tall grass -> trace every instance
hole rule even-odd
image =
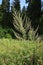
[[[43,62],[43,49],[42,51],[43,47],[43,41],[39,43],[38,41],[27,41],[29,40],[25,41],[26,40],[19,41],[21,40],[17,41],[19,40],[6,39],[0,39],[0,65],[43,65],[42,60]]]

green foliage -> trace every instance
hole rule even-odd
[[[37,40],[39,38],[38,35],[37,30],[38,32],[39,25],[35,31],[33,28],[30,28],[29,33],[28,31],[28,36],[30,37],[27,37],[31,40]]]
[[[18,11],[16,12],[20,11],[20,0],[14,0],[13,4],[14,8]]]
[[[33,38],[34,38],[35,41],[35,36],[36,36],[37,30],[39,29],[37,28],[35,32],[34,29],[31,27],[31,24],[29,18],[26,17],[25,15],[23,19],[22,15],[19,12],[16,12],[16,10],[13,8],[13,13],[12,14],[13,14],[13,25],[14,25],[14,27],[16,30],[13,30],[14,34],[16,36],[17,39],[25,39],[25,40],[30,38],[30,40],[32,39],[33,40]],[[32,31],[32,33],[30,31]],[[31,36],[31,38],[30,37]],[[34,36],[34,37],[33,37]]]
[[[33,49],[33,53],[30,57],[30,61],[31,65],[42,65],[42,58],[38,55],[37,50],[38,49]]]
[[[2,22],[3,14],[4,13],[0,12],[0,24]]]
[[[26,15],[24,14],[26,14],[26,9],[24,5],[22,9],[22,14]]]
[[[12,38],[12,35],[9,33],[11,33],[10,29],[3,29],[0,25],[0,38]]]
[[[28,15],[26,14],[26,10],[25,6],[23,6],[22,11],[21,13],[23,14],[21,14],[23,19],[24,19],[24,16]],[[25,20],[24,21],[25,23]]]
[[[3,14],[2,26],[2,27],[7,28],[7,27],[12,28],[12,16],[11,12],[7,12]]]
[[[3,14],[1,10],[3,10],[1,8],[1,4],[0,7],[0,24],[1,24],[3,16]]]
[[[39,22],[40,22],[40,31],[39,29],[40,34],[43,34],[43,15],[42,15]]]
[[[7,0],[2,0],[1,8],[2,10],[3,15],[2,19],[2,23],[1,23],[4,28],[5,26],[5,28],[9,26],[11,22],[9,21],[11,21],[11,17],[10,8],[10,0],[5,1]]]
[[[29,16],[32,21],[31,24],[32,22],[32,26],[34,26],[36,28],[37,27],[39,23],[39,19],[41,14],[41,0],[25,0],[28,2],[27,11],[28,18]]]
[[[9,12],[10,6],[10,0],[5,1],[7,0],[2,0],[2,6],[1,4],[2,8],[2,11],[5,12]]]
[[[43,53],[42,55],[43,50],[42,52],[43,46],[43,40],[40,44],[36,41],[23,41],[25,40],[20,41],[11,39],[0,39],[0,65],[39,65],[43,65],[42,62],[42,57]],[[41,63],[39,64],[35,64],[37,63]],[[36,43],[37,43],[37,44],[36,45]],[[39,48],[39,46],[40,46],[40,47]],[[37,50],[37,48],[38,48],[38,49]],[[39,62],[37,62],[37,61],[38,61]],[[33,63],[34,61],[34,64]]]

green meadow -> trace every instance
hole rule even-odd
[[[43,41],[39,42],[38,41],[28,41],[28,40],[27,41],[26,40],[14,40],[14,39],[0,39],[0,65],[32,65],[33,62],[32,61],[35,58],[35,63],[34,63],[36,65],[37,62],[37,65],[43,65]],[[34,57],[32,58],[32,57]],[[31,60],[32,59],[32,60]]]

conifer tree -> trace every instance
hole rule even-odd
[[[22,12],[25,16],[26,13],[26,9],[25,6],[23,6],[22,11]]]
[[[13,4],[14,8],[18,11],[20,11],[20,0],[14,0]]]
[[[32,20],[32,24],[36,26],[35,27],[39,24],[39,20],[41,13],[41,0],[26,0],[27,3],[28,1],[27,13],[31,20]]]
[[[10,6],[10,0],[2,0],[2,6],[3,18],[2,25],[5,27],[9,25],[8,23],[10,18],[9,18]]]
[[[2,11],[7,12],[9,12],[10,4],[10,0],[2,0]]]

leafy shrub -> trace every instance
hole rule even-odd
[[[7,34],[6,33],[5,38],[11,38],[13,37],[9,34]]]
[[[2,29],[1,25],[0,28],[0,39],[2,36],[3,38],[5,34],[4,33],[4,29]]]
[[[17,39],[25,39],[25,40],[30,38],[30,40],[33,39],[31,40],[35,39],[34,40],[36,39],[36,35],[38,28],[34,31],[34,30],[31,26],[31,22],[28,17],[24,16],[24,20],[22,16],[19,12],[15,12],[17,11],[13,8],[12,7],[13,13],[12,12],[13,16],[13,25],[15,29],[14,31],[13,29],[14,34]],[[39,27],[39,26],[38,25],[38,27]]]
[[[10,33],[10,29],[3,29],[0,25],[0,38],[12,38],[11,34]]]

